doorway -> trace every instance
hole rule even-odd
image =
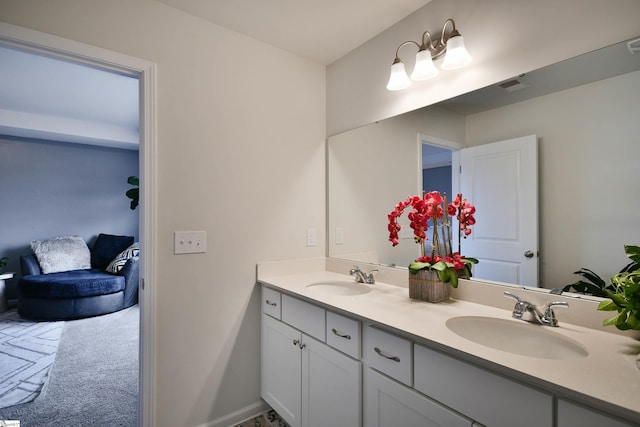
[[[155,245],[153,231],[155,227],[155,207],[156,193],[155,189],[156,151],[155,83],[156,69],[155,64],[136,58],[88,45],[8,24],[0,23],[0,46],[5,46],[111,72],[136,77],[139,81],[139,142],[140,146],[139,165],[140,186],[139,227],[139,237],[142,257],[141,262],[139,294],[140,316],[139,355],[139,363],[138,426],[150,426],[154,424],[153,415],[151,406],[154,381],[152,374],[154,370],[153,359],[149,356],[154,345],[153,338],[154,296],[153,287],[148,285],[155,282]]]

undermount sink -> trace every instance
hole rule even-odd
[[[326,282],[319,282],[305,286],[311,290],[327,294],[347,296],[361,295],[370,292],[371,288],[364,284],[351,281],[330,281]]]
[[[523,321],[477,316],[462,316],[449,319],[446,323],[448,329],[460,336],[471,341],[494,349],[525,356],[546,359],[569,359],[585,357],[589,354],[582,345],[568,338],[553,331],[549,327],[531,324]]]

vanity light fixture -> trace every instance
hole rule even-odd
[[[462,36],[457,30],[453,19],[447,19],[444,24],[440,38],[434,42],[429,31],[425,31],[422,36],[422,43],[411,41],[406,41],[399,45],[391,69],[390,77],[386,88],[391,91],[406,89],[415,81],[431,79],[439,72],[432,61],[445,55],[441,68],[447,70],[455,69],[463,67],[471,61],[471,56],[466,50]],[[407,44],[415,44],[418,48],[415,66],[410,78],[407,74],[403,63],[399,58],[399,50]],[[446,31],[449,23],[451,27],[450,32]]]

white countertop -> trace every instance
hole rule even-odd
[[[312,283],[341,280],[352,281],[354,277],[329,271],[297,269],[285,274],[272,268],[261,269],[258,265],[258,281],[266,285],[332,309],[401,331],[436,348],[548,390],[561,397],[566,397],[640,423],[640,370],[636,365],[636,357],[640,352],[640,342],[627,336],[604,332],[560,321],[559,327],[547,329],[580,343],[587,351],[589,356],[564,360],[544,359],[517,355],[480,345],[459,336],[446,327],[446,320],[459,316],[488,316],[522,322],[511,318],[511,311],[467,301],[453,299],[435,304],[409,299],[407,288],[379,282],[371,286],[370,293],[353,296],[330,295],[307,288]]]

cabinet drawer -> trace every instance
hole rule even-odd
[[[360,359],[360,322],[332,312],[327,312],[326,317],[326,332],[327,336],[326,343],[339,350],[356,359]]]
[[[408,340],[376,328],[372,326],[368,326],[366,330],[366,344],[365,354],[368,365],[381,372],[407,385],[412,386],[412,343]]]
[[[451,408],[487,426],[504,426],[513,425],[516,419],[518,426],[540,427],[551,427],[553,423],[553,396],[538,390],[433,350],[417,344],[414,347],[414,361],[415,389]]]
[[[297,299],[287,295],[282,295],[282,315],[281,319],[285,322],[307,334],[323,342],[325,341],[325,310],[321,308]]]
[[[263,286],[262,289],[262,311],[267,314],[277,319],[281,319],[281,296],[280,292],[274,290]]]

